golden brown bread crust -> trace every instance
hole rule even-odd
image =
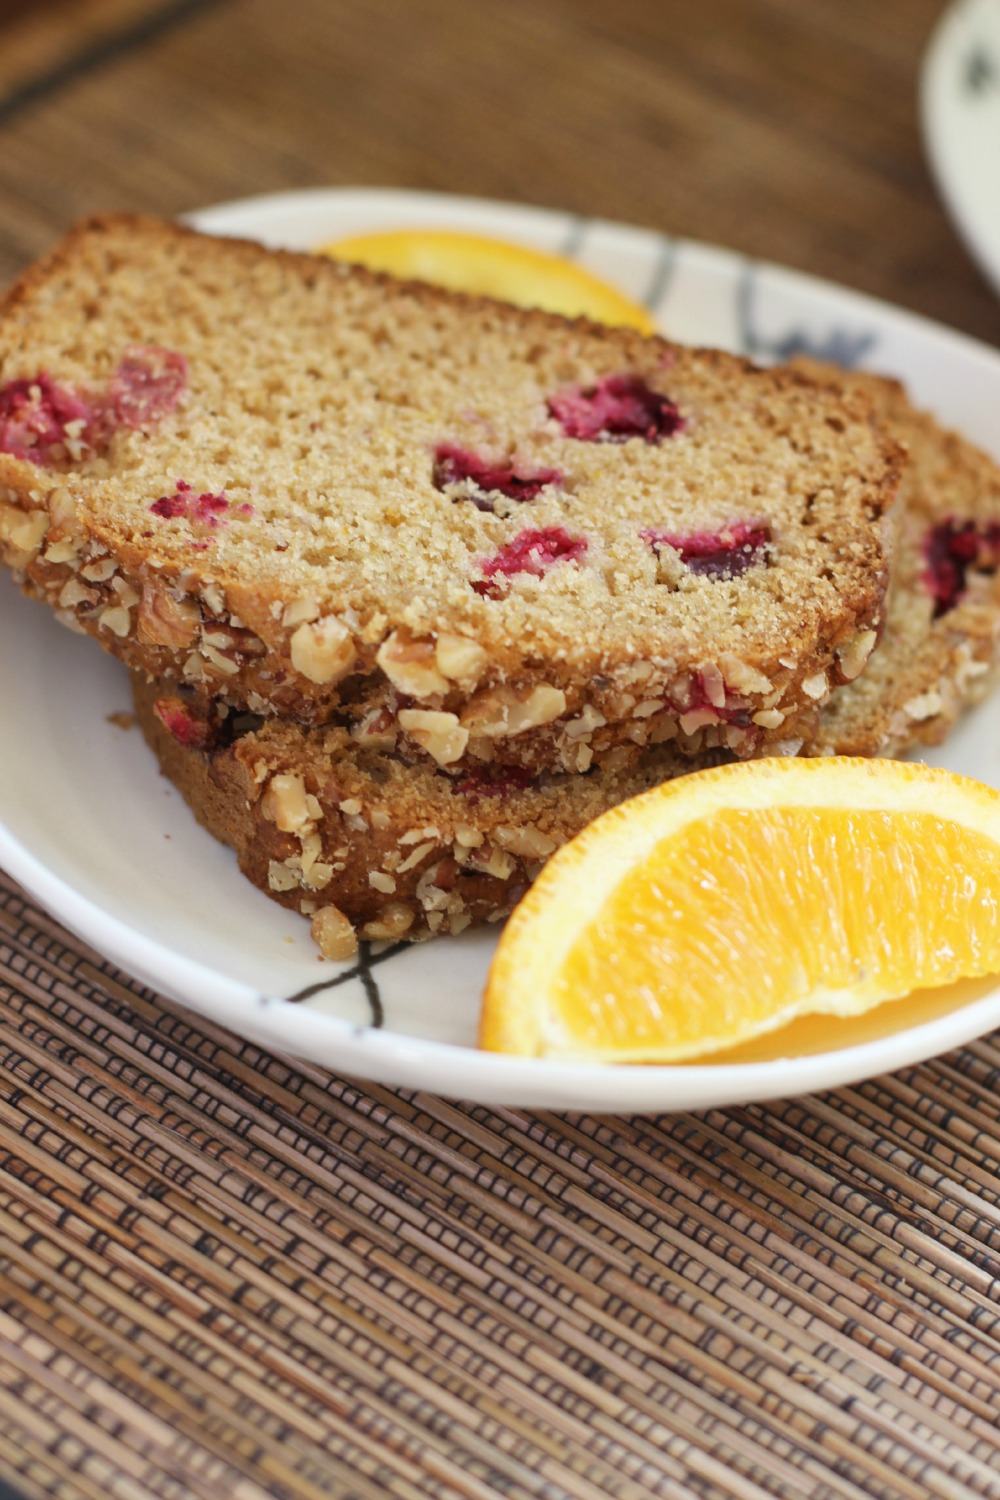
[[[129,349],[174,354],[186,364],[186,382],[169,409],[48,466],[0,453],[0,533],[4,558],[28,589],[133,667],[198,683],[211,698],[311,721],[324,721],[345,702],[393,691],[408,710],[454,717],[446,764],[465,765],[489,752],[513,763],[581,770],[594,755],[586,722],[599,717],[598,757],[644,740],[694,714],[684,735],[708,728],[740,755],[781,737],[784,717],[823,701],[880,617],[887,575],[884,529],[900,479],[903,455],[878,426],[864,397],[845,398],[792,371],[762,371],[735,357],[400,282],[317,258],[209,238],[165,222],[122,215],[83,223],[0,303],[0,390],[40,375],[89,396],[114,386]],[[624,372],[677,402],[684,427],[659,442],[587,442],[566,436],[545,403],[568,388],[587,388]],[[563,476],[526,504],[472,504],[466,491],[433,483],[435,444],[450,443]],[[732,578],[698,573],[669,544],[653,545],[645,533],[723,532],[761,520],[771,533],[757,565]],[[489,566],[526,530],[585,544],[582,555],[490,584]],[[537,723],[522,705],[539,686],[548,689]]]

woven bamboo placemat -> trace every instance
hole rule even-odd
[[[1000,1183],[1000,1044],[991,1037],[926,1065],[824,1096],[689,1116],[585,1117],[467,1106],[350,1081],[239,1041],[111,971],[0,879],[0,1474],[21,1496],[93,1497],[443,1497],[597,1500],[601,1497],[955,1497],[1000,1495]]]

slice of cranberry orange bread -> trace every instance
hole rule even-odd
[[[901,520],[884,633],[861,678],[836,692],[820,716],[817,731],[806,735],[804,754],[895,755],[916,744],[940,744],[964,708],[981,700],[995,681],[1000,660],[1000,467],[986,454],[912,405],[901,383],[864,372],[846,373],[811,361],[799,361],[812,377],[866,393],[888,426],[908,449],[910,459],[901,493]]]
[[[553,763],[582,767],[588,718],[628,744],[661,712],[689,733],[713,724],[741,751],[780,736],[783,719],[854,671],[881,616],[886,579],[886,528],[904,460],[862,396],[846,396],[789,370],[760,370],[737,358],[394,280],[326,260],[207,237],[160,220],[122,217],[86,221],[0,303],[0,528],[5,558],[29,590],[134,667],[199,683],[210,698],[319,723],[366,682],[440,718],[450,758],[509,739],[533,761],[531,733],[556,746]]]
[[[668,748],[651,753],[634,769],[531,777],[525,771],[485,769],[458,781],[427,765],[408,765],[392,754],[358,747],[340,726],[303,726],[293,721],[242,714],[208,702],[196,691],[132,673],[137,719],[165,774],[177,787],[201,824],[235,851],[243,873],[268,896],[313,918],[314,934],[328,957],[348,957],[358,939],[420,939],[438,932],[457,934],[473,923],[503,919],[553,851],[606,809],[690,767]]]

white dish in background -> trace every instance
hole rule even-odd
[[[961,0],[948,8],[936,26],[924,59],[921,83],[921,111],[925,141],[936,181],[946,204],[969,249],[996,289],[1000,290],[1000,172],[996,169],[1000,147],[1000,0]]]
[[[760,1061],[682,1066],[588,1067],[490,1055],[473,1048],[479,999],[496,933],[485,931],[373,955],[365,972],[318,963],[306,922],[271,903],[239,874],[232,855],[195,824],[179,796],[162,780],[139,734],[115,727],[108,715],[129,710],[127,675],[91,641],[72,635],[3,578],[0,582],[0,626],[9,647],[0,659],[0,861],[46,908],[125,971],[248,1039],[358,1077],[485,1102],[593,1111],[638,1111],[700,1108],[794,1094],[856,1080],[939,1053],[1000,1025],[1000,989],[991,981],[882,1011],[856,1026],[827,1020],[780,1039],[793,1053]],[[1000,407],[1000,354],[892,307],[801,275],[646,231],[521,207],[409,192],[317,190],[251,199],[191,216],[201,228],[300,248],[380,226],[455,227],[567,252],[652,307],[660,326],[680,339],[721,344],[766,358],[802,349],[864,363],[905,378],[917,400],[1000,456],[994,415]],[[969,715],[934,761],[1000,786],[1000,699]],[[335,981],[306,1004],[283,999],[322,979]],[[372,1004],[382,1006],[384,1025],[374,1027]]]

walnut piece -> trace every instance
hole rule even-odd
[[[869,629],[857,633],[842,646],[837,649],[836,654],[841,676],[848,682],[855,680],[864,668],[877,640],[877,631]]]
[[[469,739],[469,732],[459,724],[458,717],[453,713],[429,710],[403,709],[398,714],[399,726],[429,753],[437,764],[444,766],[459,760],[464,753]]]
[[[469,866],[482,873],[503,881],[508,880],[516,869],[516,862],[510,855],[498,847],[485,843],[481,848],[471,852],[468,862]]]
[[[318,604],[312,596],[304,596],[291,601],[285,606],[281,616],[282,623],[285,627],[290,629],[304,622],[311,622],[317,620],[320,614],[320,609]]]
[[[104,609],[98,617],[98,624],[120,638],[126,637],[129,633],[131,626],[131,619],[129,609],[122,605],[113,605]]]
[[[562,690],[547,684],[539,684],[521,697],[513,689],[505,687],[490,688],[475,696],[461,713],[460,722],[472,735],[494,738],[510,737],[554,721],[566,711],[566,697]]]
[[[714,663],[704,662],[699,669],[703,690],[710,705],[718,709],[725,707],[726,699],[726,685],[722,671]]]
[[[358,939],[352,924],[343,912],[333,905],[326,905],[314,914],[311,924],[311,934],[324,958],[334,961],[346,961],[355,955],[358,949]]]
[[[70,609],[82,604],[92,605],[97,603],[99,596],[96,590],[90,589],[83,585],[76,576],[71,576],[63,585],[58,597],[58,604],[65,609]]]
[[[27,514],[17,506],[3,506],[0,510],[0,538],[4,545],[4,560],[12,567],[23,567],[39,552],[49,526],[49,512],[35,509]]]
[[[349,673],[357,658],[357,650],[353,639],[345,624],[335,616],[327,616],[314,622],[303,621],[290,638],[291,665],[307,679],[318,684],[332,684],[338,682]]]
[[[268,870],[268,885],[271,890],[279,892],[286,892],[296,888],[299,883],[297,875],[285,864],[276,860],[270,860]]]
[[[487,652],[478,642],[456,634],[444,633],[438,636],[435,648],[435,664],[445,678],[455,681],[462,681],[474,686],[481,676],[488,660]]]
[[[312,822],[304,780],[300,775],[292,773],[279,773],[272,776],[261,801],[261,813],[267,819],[275,823],[280,831],[293,833],[302,829],[307,824]]]
[[[60,540],[65,537],[79,532],[76,500],[66,488],[58,487],[50,492],[47,499],[50,522],[49,536],[53,540]]]
[[[81,542],[77,537],[67,537],[62,539],[48,542],[42,555],[45,562],[55,565],[64,564],[75,566],[78,561]]]
[[[381,909],[377,918],[366,923],[362,930],[362,934],[368,941],[392,941],[399,938],[411,928],[415,919],[413,910],[403,902],[391,902]]]
[[[726,686],[734,692],[748,695],[766,693],[772,689],[772,682],[761,672],[732,653],[724,652],[719,655],[718,666],[723,676]]]
[[[492,836],[495,841],[512,854],[528,859],[535,860],[545,859],[552,854],[557,846],[556,840],[539,829],[528,826],[516,828],[498,826],[493,831]]]
[[[448,680],[437,667],[434,642],[412,639],[396,631],[387,637],[378,650],[376,657],[377,664],[396,689],[405,695],[419,700],[446,693],[449,687]]]
[[[421,863],[436,847],[434,839],[418,844],[398,866],[396,871],[397,875],[402,874]]]
[[[239,674],[239,664],[231,658],[222,654],[219,650],[204,638],[200,647],[200,655],[221,674],[229,676]]]
[[[602,727],[608,722],[603,714],[591,703],[585,703],[582,707],[578,717],[568,721],[565,727],[566,736],[571,740],[589,738],[595,729]]]
[[[144,644],[161,645],[173,648],[183,648],[193,644],[200,624],[200,609],[192,598],[177,599],[161,581],[149,581],[144,584],[137,618],[137,638]]]
[[[923,721],[933,717],[940,713],[944,707],[944,701],[940,692],[936,688],[932,688],[908,700],[903,706],[905,714],[911,719],[918,721]]]
[[[377,706],[366,713],[350,730],[351,738],[366,748],[380,749],[394,747],[396,739],[396,725],[391,712],[383,706]]]

